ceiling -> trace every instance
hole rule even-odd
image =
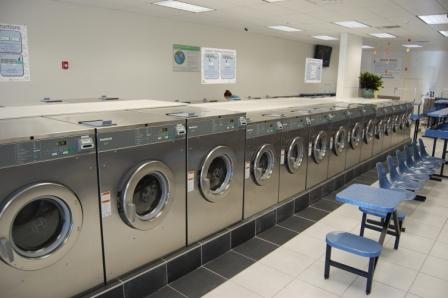
[[[437,30],[448,30],[448,24],[442,25],[427,25],[415,16],[429,14],[442,14],[448,12],[448,0],[287,0],[271,4],[261,0],[182,0],[182,1],[215,9],[214,11],[203,13],[193,13],[151,5],[158,0],[55,0],[59,1],[101,7],[188,22],[215,26],[242,31],[246,28],[252,32],[289,39],[315,43],[337,45],[338,41],[327,42],[315,40],[310,36],[317,35],[329,35],[337,37],[343,32],[348,32],[364,37],[364,44],[372,45],[378,48],[390,47],[399,48],[410,39],[412,43],[420,43],[424,49],[439,49],[448,50],[448,38],[441,35]],[[334,24],[331,22],[356,20],[370,26],[369,28],[355,29],[349,29]],[[287,33],[266,28],[271,25],[287,25],[301,29],[304,31]],[[367,34],[376,32],[387,32],[399,37],[395,39],[376,39]],[[397,25],[401,27],[393,29],[384,29],[379,27]]]

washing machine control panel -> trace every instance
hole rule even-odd
[[[177,125],[176,126],[176,132],[178,136],[181,136],[186,134],[186,129],[184,125],[183,124],[179,124]]]
[[[31,137],[29,141],[0,145],[0,168],[8,167],[38,162],[47,161],[74,156],[82,154],[95,152],[95,144],[93,135],[84,135],[82,136],[70,136],[58,138],[46,139],[36,139]]]
[[[233,131],[241,129],[246,126],[246,119],[244,116],[236,115],[229,116],[225,116],[206,118],[199,118],[188,120],[188,133],[189,137],[194,137],[199,136],[219,133]]]
[[[252,123],[248,125],[246,131],[246,135],[248,139],[261,136],[274,134],[278,132],[283,130],[283,123],[280,121],[274,120],[276,121],[267,121]]]
[[[310,121],[309,117],[299,117],[297,118],[291,118],[284,121],[284,130],[288,130],[301,129],[306,127],[311,124],[309,123]]]

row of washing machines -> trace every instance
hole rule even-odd
[[[343,171],[408,139],[410,134],[409,116],[412,104],[394,104],[389,101],[365,104],[349,101],[296,101],[279,99],[268,104],[262,101],[208,104],[128,111],[103,112],[0,120],[0,277],[1,297],[64,297],[74,295],[99,285],[111,282],[132,270],[192,244],[278,203],[295,197]]]

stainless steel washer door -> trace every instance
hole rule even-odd
[[[399,116],[397,115],[395,115],[393,119],[393,123],[392,128],[394,133],[398,132],[399,128],[399,121],[400,123]]]
[[[360,145],[362,137],[362,129],[359,123],[357,122],[353,127],[351,131],[350,142],[351,147],[354,149],[356,149]]]
[[[375,138],[378,139],[382,139],[382,138],[384,134],[385,126],[384,127],[384,122],[385,121],[381,120],[376,124],[375,129]]]
[[[201,192],[205,199],[211,202],[215,202],[225,197],[229,192],[234,172],[234,166],[236,162],[236,158],[233,150],[226,146],[217,146],[208,153],[202,165],[199,180],[200,188]]]
[[[342,153],[345,149],[346,147],[347,133],[346,129],[342,126],[340,126],[334,137],[334,151],[336,155],[338,155]]]
[[[292,174],[298,171],[301,166],[302,166],[305,154],[304,142],[302,138],[300,137],[295,137],[291,142],[286,153],[286,162],[288,171]]]
[[[173,175],[170,169],[164,163],[157,161],[150,161],[140,165],[133,170],[126,183],[120,197],[120,214],[122,218],[127,224],[133,228],[141,230],[148,230],[154,228],[165,217],[168,212],[173,200],[172,185],[174,181]]]
[[[324,160],[327,155],[328,151],[328,136],[324,131],[320,131],[316,137],[314,141],[313,148],[312,147],[313,153],[313,158],[316,163],[319,163]]]
[[[370,144],[373,140],[374,136],[374,125],[373,120],[369,120],[366,126],[364,136],[364,141],[366,144]]]
[[[393,121],[391,117],[388,117],[388,118],[385,125],[385,135],[389,136],[390,135],[391,135],[393,127],[393,123],[392,123]]]
[[[273,146],[269,144],[265,144],[258,150],[252,164],[252,170],[254,179],[256,183],[261,186],[266,184],[270,179],[273,173],[273,169],[275,165],[275,150]]]
[[[75,244],[81,230],[83,219],[82,209],[79,200],[73,192],[64,186],[56,183],[38,183],[24,188],[15,193],[5,201],[0,210],[0,256],[3,261],[11,266],[21,270],[38,270],[49,266],[59,261]]]

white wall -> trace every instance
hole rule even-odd
[[[243,96],[287,95],[303,92],[335,92],[336,86],[338,51],[334,49],[330,68],[324,70],[322,84],[304,84],[304,58],[313,56],[313,45],[249,33],[233,31],[200,25],[176,22],[143,15],[44,0],[0,0],[0,19],[2,23],[23,24],[28,26],[31,72],[31,82],[0,83],[0,104],[27,104],[38,101],[44,97],[59,98],[81,98],[98,97],[103,94],[125,98],[145,98],[173,100],[200,100],[204,98],[222,98],[225,89],[231,89],[233,93]],[[174,43],[213,47],[237,49],[238,84],[205,86],[200,84],[200,73],[177,73],[172,71],[171,50]],[[65,59],[70,60],[70,70],[64,71],[60,69],[60,62]]]
[[[408,54],[404,49],[400,51],[391,51],[386,54],[381,49],[376,52],[370,50],[363,51],[362,60],[362,71],[373,71],[373,62],[375,58],[379,58],[384,56],[388,57],[397,57],[402,59],[401,75],[395,79],[384,79],[384,88],[380,90],[380,95],[391,95],[400,96],[406,99],[420,99],[421,95],[425,94],[430,90],[436,91],[436,95],[439,97],[444,90],[447,97],[448,95],[448,51],[426,51],[421,49],[411,50]]]
[[[337,97],[343,98],[348,97],[358,97],[359,89],[359,78],[361,66],[362,44],[362,37],[342,32],[340,42],[340,47],[338,71],[337,90]]]

